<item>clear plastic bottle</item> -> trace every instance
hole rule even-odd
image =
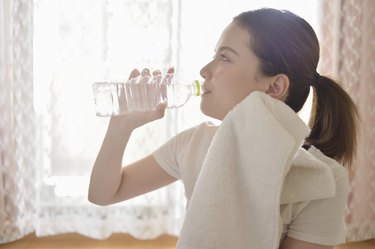
[[[167,83],[140,83],[128,82],[124,83],[112,82],[96,82],[92,84],[96,114],[98,116],[105,117],[119,115],[132,111],[148,111],[155,110],[158,104],[167,102],[167,108],[177,108],[185,105],[191,96],[201,96],[201,84],[197,79],[193,83],[189,84]]]

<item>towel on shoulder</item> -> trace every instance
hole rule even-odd
[[[227,249],[231,248],[278,249],[282,228],[280,213],[280,204],[332,197],[335,193],[335,181],[328,165],[312,156],[307,152],[300,148],[304,139],[309,133],[309,129],[293,110],[283,103],[261,92],[253,92],[228,113],[214,137],[205,159],[186,212],[185,219],[177,245],[177,249]]]

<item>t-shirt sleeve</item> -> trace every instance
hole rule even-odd
[[[306,204],[301,204],[298,214],[288,228],[287,236],[299,240],[312,243],[329,246],[337,245],[345,242],[345,238],[344,215],[346,202],[349,189],[349,181],[346,172],[341,171],[338,177],[336,174],[336,195],[332,198],[311,201]]]
[[[181,174],[179,166],[179,162],[180,154],[184,152],[187,142],[190,138],[196,127],[194,127],[180,133],[173,137],[153,152],[152,154],[155,160],[157,161],[161,168],[165,170],[169,174],[177,179],[181,179]]]

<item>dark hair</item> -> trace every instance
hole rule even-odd
[[[319,59],[319,43],[313,28],[302,18],[288,11],[265,8],[242,13],[234,18],[235,22],[251,34],[250,47],[260,61],[260,70],[264,75],[273,76],[281,73],[287,75],[290,81],[287,100],[284,102],[296,112],[300,112],[309,94],[310,86],[313,86],[314,91],[312,111],[309,123],[311,132],[304,142],[308,145],[313,145],[319,149],[326,155],[350,167],[355,155],[357,141],[356,137],[358,113],[355,105],[349,95],[339,84],[329,77],[319,75],[316,71]]]

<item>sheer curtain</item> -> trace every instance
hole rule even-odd
[[[12,241],[34,231],[39,236],[69,232],[76,232],[95,238],[104,238],[115,232],[129,233],[139,238],[153,238],[164,233],[177,234],[184,212],[184,202],[181,186],[176,184],[125,203],[106,207],[98,207],[87,202],[88,177],[106,128],[107,119],[96,117],[92,108],[91,83],[98,80],[124,80],[132,66],[152,65],[162,69],[176,63],[176,31],[178,2],[164,0],[156,1],[78,1],[10,0],[1,2],[1,95],[0,108],[1,184],[0,193],[1,243]],[[136,131],[129,152],[129,161],[134,160],[152,150],[177,131],[174,120],[178,115],[172,113],[162,121]]]
[[[38,220],[36,231],[38,236],[69,232],[75,232],[96,238],[105,238],[115,232],[129,233],[141,239],[153,238],[165,233],[174,234],[178,233],[184,210],[184,203],[181,186],[175,184],[141,197],[109,207],[99,207],[87,202],[87,189],[90,172],[107,126],[108,118],[99,118],[94,115],[91,86],[92,82],[111,80],[124,81],[133,67],[141,67],[154,66],[164,70],[170,65],[175,65],[177,60],[177,47],[178,1],[166,0],[139,1],[129,0],[125,1],[55,0],[34,0],[34,70],[35,102],[40,134],[40,140],[43,144],[39,153],[39,165],[43,170],[37,214]],[[133,161],[150,152],[175,133],[177,128],[174,121],[177,117],[172,113],[165,119],[136,130],[127,150],[128,156],[124,164]]]
[[[36,205],[36,188],[35,181],[37,177],[36,166],[36,121],[33,108],[32,61],[32,1],[19,0],[9,1],[0,1],[0,78],[0,185],[0,243],[19,238],[33,230],[33,215]]]
[[[149,239],[165,233],[177,235],[183,220],[185,209],[185,200],[181,184],[177,183],[132,200],[107,207],[95,206],[87,201],[87,191],[90,171],[106,130],[108,118],[99,118],[94,115],[91,85],[95,81],[127,79],[129,73],[134,67],[166,70],[170,66],[175,66],[180,77],[190,81],[199,77],[199,69],[212,58],[217,40],[223,28],[241,11],[264,6],[289,9],[304,17],[312,24],[316,23],[315,10],[316,1],[310,1],[301,7],[297,0],[273,1],[237,1],[115,0],[1,0],[0,5],[0,53],[0,153],[0,243],[13,241],[33,232],[38,236],[75,232],[94,238],[103,239],[114,233],[129,233],[140,239]],[[179,131],[210,119],[199,113],[199,98],[195,98],[181,109],[167,111],[165,118],[147,125],[135,131],[127,149],[128,157],[124,163],[136,160],[150,152]],[[222,10],[208,12],[214,7]]]
[[[375,143],[375,134],[374,130],[375,114],[373,106],[375,102],[375,86],[374,82],[375,76],[375,2],[371,0],[336,0],[332,1],[324,0],[322,4],[322,40],[322,47],[321,56],[322,60],[321,69],[332,74],[345,82],[347,87],[359,109],[361,121],[360,126],[360,133],[357,158],[354,163],[351,178],[351,190],[348,202],[346,215],[347,241],[355,241],[371,239],[375,238],[375,155],[374,151]]]

